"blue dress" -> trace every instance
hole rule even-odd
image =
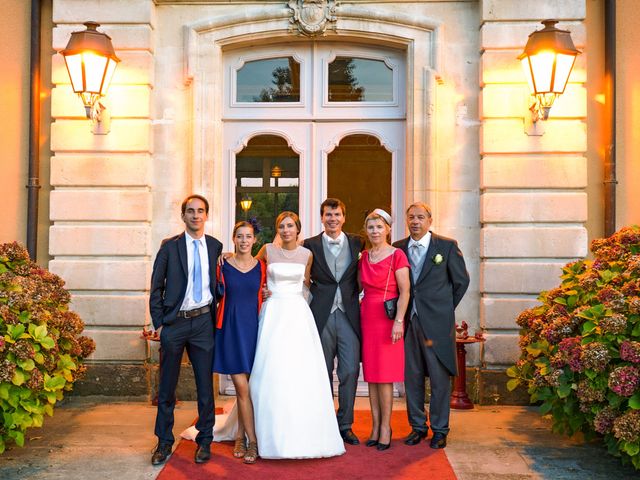
[[[243,273],[225,262],[222,267],[225,285],[224,318],[222,329],[216,329],[213,371],[222,374],[229,374],[250,373],[253,365],[256,348],[258,328],[258,296],[261,286],[261,272],[260,261],[250,271]]]

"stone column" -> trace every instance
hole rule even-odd
[[[549,18],[560,19],[559,28],[571,30],[576,47],[584,49],[586,30],[584,23],[586,9],[585,0],[524,2],[517,0],[483,0],[481,4],[480,48],[482,53],[480,73],[481,151],[481,323],[488,333],[483,352],[483,401],[507,401],[502,370],[519,358],[517,316],[523,310],[536,304],[538,292],[555,287],[560,283],[561,268],[565,263],[587,255],[587,232],[585,226],[587,218],[587,165],[585,154],[587,149],[586,114],[586,53],[578,57],[566,91],[554,104],[542,136],[531,136],[525,133],[524,116],[528,114],[529,90],[517,56],[521,53],[530,33],[542,27],[540,21]]]
[[[155,8],[153,0],[102,0],[96,3],[77,0],[53,0],[53,47],[57,52],[64,48],[72,31],[85,29],[81,23],[91,20],[101,24],[100,30],[111,36],[116,53],[122,61],[117,67],[111,86],[103,102],[112,114],[111,132],[106,135],[93,135],[80,100],[72,91],[62,56],[55,53],[52,64],[52,80],[55,87],[52,92],[51,158],[50,241],[50,269],[62,277],[72,294],[72,307],[86,322],[86,334],[96,339],[97,349],[90,359],[87,378],[77,388],[85,393],[140,395],[148,393],[149,384],[144,363],[148,356],[146,342],[140,338],[141,327],[148,323],[147,302],[151,265],[151,157],[152,153],[151,94],[154,81],[154,38]]]

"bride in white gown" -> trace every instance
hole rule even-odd
[[[249,386],[253,406],[259,457],[270,459],[331,457],[343,454],[345,450],[336,419],[331,388],[327,378],[325,361],[315,321],[304,295],[305,283],[308,287],[312,256],[309,250],[296,244],[301,222],[294,212],[282,212],[275,221],[281,244],[266,244],[255,258],[267,261],[267,287],[271,294],[264,302],[260,313],[257,346]],[[214,441],[234,440],[237,430],[237,409],[235,405],[229,415],[217,416],[214,431]],[[182,432],[182,438],[193,439],[197,432],[194,426]]]
[[[317,328],[311,311],[303,295],[304,284],[308,285],[309,271],[312,260],[310,251],[297,245],[300,223],[296,213],[282,212],[275,223],[282,243],[280,247],[268,243],[260,253],[267,262],[267,286],[272,295],[264,302],[260,315],[257,347],[249,384],[254,410],[259,455],[264,458],[314,458],[342,455],[345,451],[336,420],[331,388],[326,376],[326,366]]]

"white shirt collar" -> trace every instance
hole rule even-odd
[[[344,243],[346,236],[345,234],[342,230],[339,235],[336,239],[331,238],[326,232],[323,232],[323,238],[328,242],[336,240],[340,242],[339,244],[341,248],[342,247]]]
[[[426,249],[428,249],[431,237],[431,233],[429,230],[423,237],[418,240],[417,241],[410,237],[408,245],[408,248],[411,248],[414,244],[418,243],[422,245]]]
[[[194,240],[200,242],[198,243],[203,244],[202,240],[204,239],[204,235],[203,235],[199,238],[195,238],[192,236],[185,230],[185,237],[187,244],[192,244]]]

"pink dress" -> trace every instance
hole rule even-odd
[[[393,345],[391,337],[393,321],[387,317],[383,305],[383,300],[399,296],[395,275],[395,271],[410,266],[406,256],[402,250],[396,249],[393,254],[377,263],[373,263],[369,261],[368,251],[364,251],[358,265],[361,282],[364,292],[364,297],[361,303],[362,359],[364,381],[378,383],[404,382],[404,342],[402,338]],[[385,285],[389,277],[387,290],[385,298]]]

